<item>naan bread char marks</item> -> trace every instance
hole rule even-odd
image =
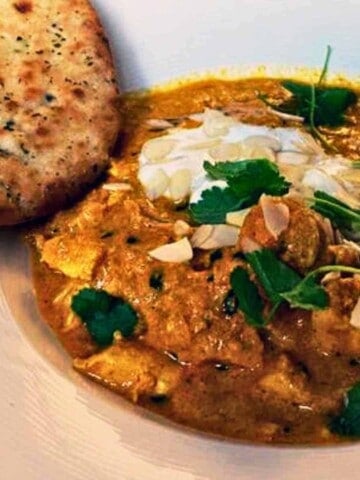
[[[82,193],[99,175],[108,164],[109,152],[113,145],[119,128],[118,95],[113,64],[107,40],[94,10],[86,0],[27,0],[22,1],[0,0],[1,13],[0,26],[0,225],[13,224],[51,213]]]

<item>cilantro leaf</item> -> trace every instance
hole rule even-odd
[[[237,267],[232,272],[230,280],[231,286],[238,301],[239,308],[244,314],[246,322],[253,327],[260,328],[265,326],[266,324],[262,314],[263,307],[263,303],[256,286],[250,279],[249,274],[244,269]]]
[[[333,224],[343,232],[347,236],[354,239],[360,239],[360,210],[354,209],[349,206],[345,203],[322,191],[316,191],[314,194],[314,199],[311,203],[311,207],[316,211],[325,217],[329,218]]]
[[[97,290],[90,288],[85,288],[72,298],[71,308],[81,319],[85,324],[93,340],[100,346],[106,346],[111,344],[113,340],[113,336],[116,331],[120,331],[124,337],[130,337],[133,333],[138,322],[138,318],[137,314],[133,308],[121,298],[113,296],[102,290]]]
[[[316,85],[289,80],[282,81],[282,86],[292,94],[291,98],[280,105],[274,105],[268,101],[265,95],[260,94],[259,97],[268,106],[286,114],[296,115],[304,118],[305,125],[308,125],[310,131],[324,146],[333,151],[338,151],[333,145],[329,144],[325,137],[321,134],[317,127],[322,125],[331,127],[343,125],[345,122],[345,115],[347,108],[357,102],[357,96],[354,91],[346,87],[324,86],[323,82],[327,74],[332,50],[328,45],[325,62],[319,80]]]
[[[220,162],[214,165],[206,161],[203,166],[210,176],[216,179],[226,180],[231,190],[240,197],[249,199],[246,201],[255,204],[263,193],[271,195],[282,195],[287,193],[291,184],[282,177],[276,164],[266,159],[254,159],[252,160],[245,160],[234,162]]]
[[[246,254],[246,258],[256,274],[270,300],[275,304],[282,303],[283,299],[281,294],[295,287],[301,282],[301,278],[295,271],[279,260],[277,258],[273,251],[266,249],[262,249]]]
[[[273,163],[266,159],[255,159],[232,162],[223,162],[213,165],[208,162],[204,162],[204,167],[207,172],[212,178],[224,180],[228,182],[228,188],[222,189],[215,187],[202,193],[202,197],[200,201],[190,205],[190,213],[195,222],[213,224],[224,223],[226,218],[226,214],[230,212],[249,207],[255,204],[263,193],[274,195],[282,195],[288,192],[290,185],[280,174],[278,167]]]
[[[360,383],[357,383],[347,392],[343,408],[339,415],[334,417],[330,422],[329,425],[331,432],[342,436],[356,437],[360,437]]]
[[[343,87],[327,87],[321,86],[314,87],[311,85],[289,80],[286,80],[281,83],[284,88],[293,94],[292,98],[281,105],[276,109],[285,113],[289,113],[304,117],[305,123],[310,124],[311,120],[312,88],[315,90],[315,103],[313,115],[313,120],[314,126],[338,126],[344,123],[344,115],[348,107],[355,103],[357,99],[356,94],[350,89]]]
[[[204,191],[199,202],[190,204],[189,211],[194,221],[203,224],[218,224],[225,223],[227,213],[245,208],[244,199],[240,198],[228,188],[222,189],[218,187],[213,187],[212,189]]]
[[[329,302],[327,293],[323,287],[315,282],[315,275],[311,274],[306,277],[289,291],[281,293],[281,297],[287,301],[292,308],[301,308],[307,310],[318,310],[327,308]]]

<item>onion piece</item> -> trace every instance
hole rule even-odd
[[[187,238],[183,238],[183,239],[173,243],[163,245],[149,252],[150,257],[160,261],[172,263],[182,263],[191,260],[193,257],[193,251],[190,243]]]
[[[239,228],[232,226],[226,225],[220,224],[222,225],[211,225],[213,226],[205,225],[201,226],[198,230],[194,235],[191,240],[192,245],[204,250],[208,250],[220,248],[227,247],[235,246],[238,241],[239,232]]]
[[[263,214],[266,228],[271,235],[276,239],[278,239],[279,235],[288,228],[289,223],[290,219],[290,214],[289,207],[285,204],[281,202],[276,202],[271,196],[263,195],[260,199],[260,205],[262,209]]]
[[[360,298],[359,298],[351,314],[350,320],[350,324],[354,327],[360,329]]]

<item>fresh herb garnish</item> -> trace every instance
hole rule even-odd
[[[328,126],[332,127],[344,125],[345,119],[345,113],[348,107],[357,102],[357,94],[352,90],[345,87],[325,86],[324,81],[327,74],[332,51],[331,47],[328,45],[325,63],[319,79],[316,85],[289,80],[281,82],[282,86],[293,95],[290,99],[279,105],[274,105],[263,95],[259,96],[267,105],[276,110],[283,113],[299,116],[304,118],[304,122],[309,128],[310,132],[324,144],[328,149],[334,149],[319,131],[317,127],[322,126]]]
[[[237,266],[232,273],[230,280],[231,286],[236,296],[240,310],[242,311],[248,324],[257,328],[264,327],[266,324],[262,314],[263,308],[263,303],[258,291],[257,286],[251,281],[247,271]]]
[[[278,167],[272,162],[266,159],[256,159],[252,160],[245,160],[234,162],[221,162],[214,165],[208,162],[204,162],[204,168],[213,179],[226,181],[228,186],[224,189],[217,187],[204,191],[200,201],[190,205],[190,214],[197,223],[212,224],[225,223],[226,214],[238,210],[252,206],[257,202],[262,194],[277,195],[282,195],[288,192],[290,185],[280,173]]]
[[[309,273],[302,279],[295,271],[279,260],[277,258],[273,251],[266,249],[262,249],[246,255],[246,259],[254,271],[267,296],[272,304],[271,311],[265,323],[259,326],[263,326],[270,321],[277,310],[282,303],[287,302],[291,308],[300,308],[306,310],[318,310],[327,308],[329,303],[328,295],[325,289],[316,281],[319,276],[328,272],[340,272],[356,274],[360,274],[360,269],[341,265],[330,265],[321,267]],[[239,301],[239,307],[243,312],[248,323],[253,326],[257,326],[249,314],[251,310],[248,304],[239,298],[238,292],[246,291],[250,288],[249,283],[257,290],[256,286],[243,274],[241,278],[238,274],[236,286],[238,290],[234,288],[231,276],[231,285]],[[247,302],[251,302],[251,308],[255,308],[255,305],[258,300],[254,300],[255,296],[253,293]],[[260,299],[261,311],[262,309],[262,304]]]
[[[336,416],[330,421],[329,426],[331,432],[342,436],[355,437],[360,437],[360,383],[357,383],[347,392],[343,408],[340,414]]]
[[[282,82],[283,87],[294,95],[291,99],[276,109],[285,113],[289,113],[303,117],[306,124],[315,126],[338,126],[344,124],[344,113],[349,106],[356,102],[356,94],[350,89],[343,87],[332,87],[316,86],[288,80]]]
[[[278,260],[274,252],[268,249],[261,249],[245,255],[246,259],[249,263],[256,274],[267,295],[273,304],[280,304],[283,300],[281,294],[292,289],[301,282],[301,277],[292,269],[282,262]]]
[[[228,188],[222,189],[218,187],[211,188],[213,189],[205,190],[202,194],[201,200],[196,203],[190,204],[189,211],[194,221],[201,224],[218,224],[225,223],[226,215],[227,213],[239,210],[245,208],[243,200],[240,198]]]
[[[133,335],[138,322],[138,316],[134,309],[126,302],[121,298],[113,296],[102,290],[98,290],[90,288],[85,288],[72,298],[71,308],[81,319],[85,324],[93,340],[100,346],[106,346],[112,344],[114,334],[117,330],[125,337],[129,337]]]
[[[333,224],[344,233],[345,236],[348,236],[353,239],[360,239],[360,210],[354,209],[349,206],[345,203],[326,193],[321,191],[316,191],[314,194],[314,199],[310,200],[310,207],[325,217],[330,219]]]

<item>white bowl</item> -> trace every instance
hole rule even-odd
[[[26,250],[21,244],[15,231],[3,231],[0,236],[0,419],[1,430],[0,457],[0,477],[4,480],[120,480],[261,479],[294,480],[303,478],[320,480],[357,478],[360,465],[360,445],[325,448],[286,448],[255,446],[223,441],[179,427],[129,404],[113,394],[88,382],[72,371],[69,359],[40,320],[34,300]],[[313,67],[321,65],[327,43],[335,47],[332,69],[356,76],[360,71],[360,57],[356,54],[360,40],[359,19],[360,1],[257,0],[95,0],[96,5],[109,32],[119,70],[119,80],[124,90],[145,87],[195,72],[204,72],[224,66],[245,70],[259,65],[292,67],[302,65]]]

